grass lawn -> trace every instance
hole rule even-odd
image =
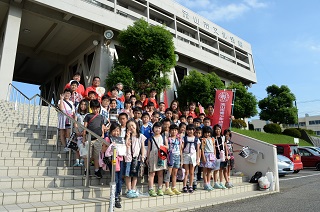
[[[257,139],[268,143],[275,144],[279,144],[283,143],[288,144],[294,144],[294,138],[289,136],[277,134],[273,134],[262,132],[248,130],[244,130],[233,128],[232,127],[232,131]],[[306,141],[302,139],[299,139],[299,146],[311,146],[311,144]]]

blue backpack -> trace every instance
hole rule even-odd
[[[198,137],[195,137],[194,141],[193,142],[189,142],[187,139],[187,136],[185,136],[184,139],[184,149],[183,149],[184,151],[188,143],[190,144],[189,147],[189,154],[191,150],[191,144],[194,144],[194,146],[197,152],[197,144],[199,140]]]

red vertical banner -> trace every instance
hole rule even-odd
[[[224,129],[228,129],[230,125],[230,120],[232,108],[233,95],[233,91],[231,90],[216,90],[215,102],[214,106],[213,123],[210,123],[214,126],[215,124],[219,124],[222,128],[222,132]]]

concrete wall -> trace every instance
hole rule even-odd
[[[275,181],[275,191],[279,191],[280,187],[279,186],[278,167],[277,160],[277,153],[276,148],[274,145],[263,142],[234,132],[232,134],[232,140],[234,143],[234,150],[241,150],[243,146],[249,146],[250,148],[260,152],[258,155],[256,163],[249,162],[244,158],[240,156],[238,152],[235,153],[235,167],[236,171],[240,171],[250,178],[254,175],[256,171],[261,171],[265,175],[269,168],[273,172]]]

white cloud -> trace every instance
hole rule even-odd
[[[295,45],[296,47],[305,49],[309,51],[316,52],[320,52],[320,43],[314,39],[312,38],[307,38],[301,39],[300,37],[300,39],[295,41],[294,43],[294,47]]]
[[[266,3],[261,2],[258,0],[251,0],[233,1],[237,3],[221,4],[222,1],[214,0],[175,0],[179,3],[209,19],[213,21],[227,21],[235,19],[242,16],[249,11],[255,9],[264,8],[268,6]]]
[[[267,4],[262,2],[258,2],[258,0],[244,0],[244,2],[248,5],[253,8],[262,8],[267,7]]]
[[[225,20],[229,21],[241,16],[242,15],[247,11],[249,10],[249,7],[243,4],[230,4],[222,7],[218,7],[212,11],[205,10],[201,11],[199,11],[200,14],[206,18],[212,20],[212,21]]]

